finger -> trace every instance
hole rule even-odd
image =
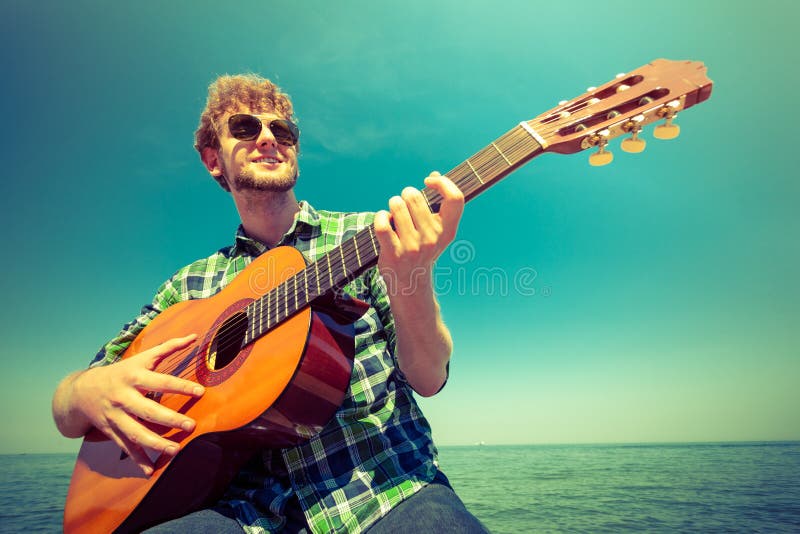
[[[142,447],[138,446],[134,443],[123,438],[122,440],[124,444],[123,450],[125,451],[134,463],[136,463],[145,475],[149,476],[154,472],[153,463]]]
[[[141,396],[132,402],[126,408],[126,412],[143,420],[163,426],[179,429],[189,432],[195,428],[195,421],[190,418],[163,405],[151,399]]]
[[[127,435],[127,429],[123,430],[126,425],[121,424],[117,421],[109,421],[110,429],[106,434],[111,436],[120,448],[129,456],[132,461],[138,465],[145,475],[150,476],[154,471],[152,462],[137,438]],[[127,415],[123,417],[131,421],[134,421]]]
[[[197,334],[191,334],[181,338],[173,338],[164,342],[141,353],[137,356],[147,362],[147,367],[152,370],[162,360],[166,357],[191,345],[197,338]]]
[[[394,224],[395,231],[402,244],[404,251],[413,251],[417,248],[418,233],[415,227],[406,203],[401,197],[395,196],[389,199],[389,206]]]
[[[439,231],[438,222],[431,211],[427,201],[422,192],[412,187],[407,187],[402,192],[401,196],[406,203],[414,226],[418,233],[424,237],[424,241],[428,243],[432,243],[436,241]]]
[[[173,456],[178,452],[179,448],[178,444],[165,438],[149,429],[138,420],[128,414],[122,414],[111,422],[121,436],[125,440],[134,445],[129,449],[135,454],[136,449],[141,449],[146,448],[160,453],[164,453]],[[146,461],[149,463],[149,457],[145,454]],[[144,454],[143,449],[140,453]]]
[[[145,475],[149,476],[153,473],[152,463],[142,448],[135,445],[118,433],[110,428],[103,433],[105,434],[114,441],[131,460],[138,465]]]
[[[455,236],[459,222],[463,212],[465,200],[463,193],[447,176],[440,176],[430,177],[425,180],[427,185],[437,190],[443,199],[440,209],[439,214],[442,224],[443,231],[448,239],[452,240]]]
[[[199,384],[195,382],[155,371],[142,371],[137,374],[133,385],[140,390],[164,393],[172,393],[198,397],[204,394],[205,388]]]
[[[374,225],[375,231],[381,249],[380,253],[395,254],[401,247],[401,243],[397,235],[391,226],[390,215],[387,211],[382,210],[375,213]]]

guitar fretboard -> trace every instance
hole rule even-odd
[[[380,249],[373,227],[368,226],[303,269],[293,274],[283,282],[247,306],[248,332],[242,344],[247,345],[281,324],[300,310],[310,305],[318,298],[333,290],[341,288],[377,263]],[[521,125],[512,129],[469,158],[446,173],[464,194],[466,202],[471,200],[541,152],[542,147],[529,130]],[[436,190],[424,188],[422,192],[432,212],[437,214],[443,199]]]

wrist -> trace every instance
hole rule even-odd
[[[86,369],[72,374],[65,378],[57,389],[53,399],[53,415],[57,428],[65,437],[74,438],[83,436],[91,428],[91,424],[82,407],[82,389],[81,385],[83,377],[92,369]]]
[[[392,310],[395,315],[402,313],[407,309],[414,310],[418,313],[424,310],[429,310],[433,311],[439,308],[436,303],[435,293],[431,279],[427,277],[419,277],[406,284],[398,284],[391,288],[388,294]]]
[[[386,282],[387,294],[392,301],[399,300],[405,300],[419,298],[420,295],[433,295],[432,268],[427,267],[417,266],[406,272],[392,270],[391,268],[381,269],[381,274]]]

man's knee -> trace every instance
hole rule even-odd
[[[370,530],[370,534],[383,534],[407,532],[435,532],[440,533],[449,532],[471,534],[482,534],[488,531],[466,508],[461,500],[449,486],[444,483],[434,481],[413,496],[404,501],[378,522]]]

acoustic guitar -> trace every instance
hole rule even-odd
[[[261,447],[280,448],[297,444],[317,434],[335,414],[349,386],[354,350],[352,322],[365,312],[364,303],[342,296],[341,288],[378,262],[379,246],[372,227],[368,227],[309,265],[294,248],[278,247],[258,257],[223,290],[211,298],[178,303],[157,316],[137,337],[122,357],[128,358],[172,338],[201,332],[194,344],[164,359],[155,370],[193,380],[205,386],[206,392],[199,400],[173,394],[149,394],[152,399],[197,421],[192,433],[150,425],[155,431],[180,444],[181,450],[174,458],[153,455],[154,473],[149,477],[112,441],[95,429],[85,436],[71,480],[64,513],[64,532],[135,532],[212,504],[220,497],[244,463]],[[646,143],[640,136],[643,126],[664,120],[653,132],[656,139],[676,138],[680,128],[673,122],[678,112],[709,99],[713,87],[701,62],[659,59],[593,89],[513,128],[446,173],[470,200],[533,158],[547,152],[565,154],[595,149],[588,162],[603,166],[614,158],[607,146],[609,140],[623,135],[622,150],[641,153]],[[432,212],[437,212],[442,199],[435,190],[424,189],[424,195]]]

